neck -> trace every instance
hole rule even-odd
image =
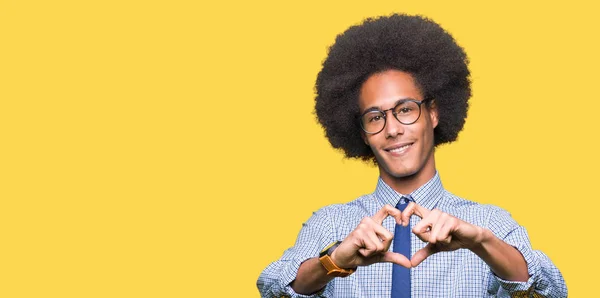
[[[432,155],[428,160],[423,167],[413,174],[401,177],[396,177],[391,175],[384,170],[380,167],[380,175],[383,181],[387,184],[393,189],[397,192],[401,194],[406,195],[411,193],[426,183],[435,176],[436,170],[435,165],[435,161]]]

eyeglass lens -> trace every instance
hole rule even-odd
[[[405,101],[400,103],[391,110],[398,121],[404,124],[411,124],[415,122],[420,115],[420,105],[413,101]],[[386,121],[386,116],[383,111],[371,111],[364,114],[361,119],[361,124],[364,130],[369,133],[376,133],[380,131],[385,127]]]

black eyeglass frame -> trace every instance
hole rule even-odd
[[[391,111],[397,121],[405,125],[409,125],[413,124],[419,120],[421,115],[422,110],[421,105],[426,102],[433,98],[426,98],[420,101],[413,99],[406,99],[398,101],[396,105],[390,109],[382,110],[368,110],[363,113],[358,117],[358,121],[361,128],[365,133],[370,134],[377,134],[384,130],[387,123],[387,111]],[[397,113],[393,111],[400,105],[407,102],[413,102],[417,104],[419,108],[419,114],[417,118],[413,121],[409,123],[405,123],[398,119]],[[367,114],[376,111],[382,113],[384,120],[384,124],[380,130],[376,132],[369,132],[363,127],[363,123],[362,118]]]

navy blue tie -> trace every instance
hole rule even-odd
[[[411,290],[410,269],[401,266],[393,263],[391,298],[411,298]],[[410,225],[405,227],[401,225],[396,224],[393,242],[393,251],[402,254],[410,260],[410,248],[411,250],[410,239],[411,234]],[[414,201],[410,195],[405,197],[402,197],[396,206],[400,211],[404,210],[410,201]]]

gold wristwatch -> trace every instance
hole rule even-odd
[[[335,264],[331,258],[331,255],[336,248],[343,242],[337,241],[332,243],[320,252],[319,259],[320,262],[328,272],[327,273],[328,276],[339,277],[346,277],[350,275],[356,271],[356,268],[350,269],[344,269],[339,267]]]

